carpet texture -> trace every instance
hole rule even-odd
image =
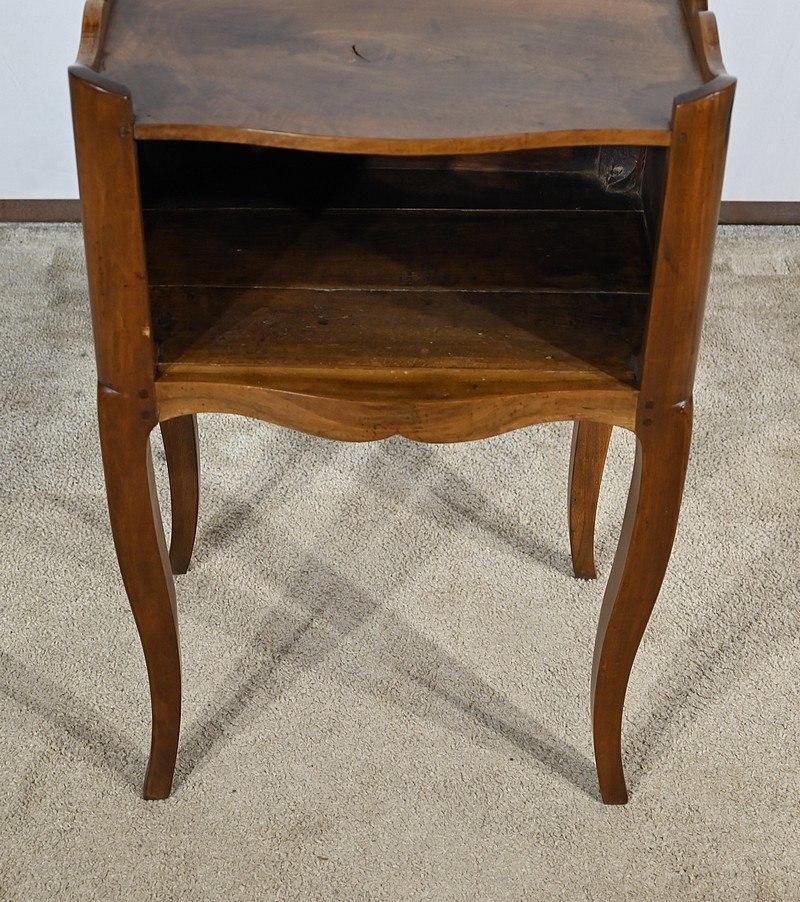
[[[632,462],[632,437],[616,429],[598,513],[598,582],[572,579],[564,514],[570,425],[536,427],[477,443],[430,447],[399,439],[360,445],[337,444],[239,418],[201,416],[203,500],[198,544],[191,571],[178,582],[185,675],[185,713],[175,793],[167,802],[146,803],[139,796],[150,738],[144,661],[118,573],[107,518],[94,412],[94,364],[78,227],[0,227],[0,493],[0,896],[5,899],[256,900],[800,900],[800,511],[799,392],[800,229],[723,229],[719,240],[696,395],[696,430],[682,520],[666,581],[634,670],[626,708],[625,757],[632,797],[625,808],[605,808],[597,799],[588,714],[589,675],[598,610],[619,530]],[[156,441],[156,462],[164,499],[164,453]]]

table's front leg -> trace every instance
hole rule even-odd
[[[133,110],[129,93],[94,70],[80,64],[70,69],[70,79],[98,379],[98,410],[102,453],[111,523],[122,576],[143,645],[150,684],[153,719],[151,753],[144,792],[146,798],[165,798],[170,792],[177,751],[181,700],[180,661],[174,587],[153,479],[150,434],[159,420],[155,388],[156,359],[151,318],[139,179],[137,146],[133,134]]]
[[[170,794],[177,753],[181,713],[181,670],[175,592],[155,487],[149,434],[155,424],[138,416],[130,401],[123,396],[101,388],[98,395],[99,428],[110,518],[120,570],[144,650],[150,687],[152,714],[151,752],[144,788],[145,799],[162,799]]]
[[[671,553],[680,510],[691,438],[692,403],[650,412],[637,423],[637,445],[634,471],[618,548],[603,601],[595,649],[591,697],[595,756],[602,798],[606,804],[624,804],[628,800],[621,755],[621,732],[624,701],[632,665],[660,589]]]
[[[691,437],[693,385],[718,218],[735,81],[722,70],[713,18],[706,15],[691,20],[700,48],[708,53],[708,83],[701,89],[676,98],[658,226],[650,304],[641,359],[641,384],[635,428],[637,439],[636,464],[618,548],[601,610],[592,675],[592,708],[595,754],[602,797],[606,803],[626,803],[627,795],[621,757],[621,731],[624,699],[631,667],[658,594],[671,553],[683,491]]]

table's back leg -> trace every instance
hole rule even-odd
[[[199,506],[199,456],[197,422],[195,415],[184,415],[160,422],[168,470],[172,516],[172,530],[169,555],[173,574],[185,574],[189,568],[196,535]]]
[[[589,421],[576,421],[574,425],[569,475],[568,504],[569,534],[573,569],[576,577],[584,579],[594,579],[597,575],[594,556],[594,537],[597,506],[607,452],[613,426]]]
[[[150,799],[166,798],[170,794],[177,753],[181,711],[181,671],[175,593],[155,486],[150,445],[151,424],[139,417],[124,397],[101,388],[98,395],[100,436],[111,525],[120,569],[144,650],[150,686],[152,713],[151,753],[144,788],[144,797]]]
[[[634,472],[619,544],[604,598],[596,641],[592,679],[592,711],[595,755],[602,799],[608,804],[625,804],[627,797],[621,754],[621,731],[624,701],[632,664],[660,589],[672,549],[683,492],[691,435],[692,408],[690,402],[682,407],[674,407],[647,417],[647,425],[637,428],[637,448]]]

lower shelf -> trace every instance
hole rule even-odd
[[[418,371],[420,380],[446,375],[455,383],[483,382],[485,390],[523,381],[543,389],[635,387],[634,361],[641,338],[646,307],[646,295],[565,293],[199,288],[153,288],[152,294],[160,373],[224,379],[226,374],[237,379],[248,373],[257,379],[308,376],[320,380],[357,376],[370,382],[389,382],[406,379],[410,370]]]

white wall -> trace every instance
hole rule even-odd
[[[0,199],[29,198],[69,198],[77,196],[77,191],[66,68],[76,58],[84,0],[0,0]]]
[[[800,2],[796,0],[710,0],[717,17],[726,68],[739,79],[735,103],[725,189],[725,199],[752,201],[800,201]]]
[[[77,197],[65,67],[75,58],[84,0],[0,0],[0,199]],[[769,201],[800,201],[800,2],[793,0],[711,0],[719,21],[727,69],[739,77],[725,196],[730,200]]]

